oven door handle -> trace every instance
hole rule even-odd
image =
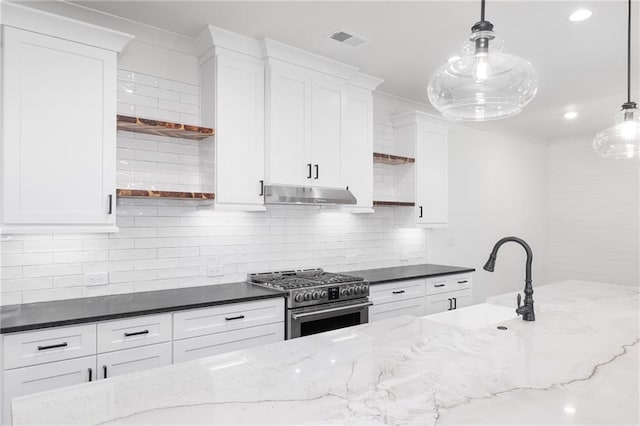
[[[326,313],[333,312],[355,308],[359,308],[371,306],[373,305],[373,302],[365,302],[356,304],[338,307],[332,308],[316,311],[297,314],[293,314],[292,317],[295,320],[306,317],[313,316]]]

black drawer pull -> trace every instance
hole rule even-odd
[[[401,290],[397,291],[392,291],[392,294],[401,294],[405,293],[405,290]]]
[[[131,332],[129,333],[125,332],[124,335],[125,337],[129,337],[132,336],[148,334],[149,332],[149,330],[144,329],[146,330],[135,332]]]
[[[311,163],[307,163],[308,171],[308,173],[307,178],[310,179],[312,178],[312,165]]]
[[[107,379],[105,378],[107,378],[107,367],[105,364],[103,367],[103,378]]]
[[[453,309],[452,300],[450,297],[448,300],[449,304],[449,306],[448,311],[449,311]]]
[[[245,316],[243,315],[238,315],[240,316],[230,317],[225,317],[225,320],[229,321],[241,319],[245,318]]]
[[[36,348],[40,351],[41,350],[46,350],[51,349],[64,347],[68,346],[68,344],[67,342],[63,342],[63,343],[45,346],[39,346]]]
[[[317,164],[315,164],[315,175],[314,179],[318,179],[319,177],[319,165]]]
[[[93,373],[92,368],[88,368],[88,381],[90,382],[92,381]]]
[[[422,218],[423,216],[423,206],[419,206],[419,218]]]
[[[460,281],[456,281],[460,284],[466,283],[469,281],[467,280],[462,280]]]
[[[260,191],[259,196],[264,196],[264,180],[260,180],[259,183],[260,181]]]
[[[453,308],[454,310],[457,309],[457,298],[453,298]]]
[[[433,286],[437,288],[441,287],[443,287],[446,285],[444,284],[436,284]]]

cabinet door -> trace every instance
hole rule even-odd
[[[453,309],[453,298],[452,293],[445,293],[426,297],[426,315],[447,311]]]
[[[311,154],[310,148],[311,138],[311,80],[309,74],[300,70],[280,65],[270,65],[268,71],[267,100],[267,151],[266,168],[268,182],[273,184],[312,185]]]
[[[314,78],[312,90],[312,154],[313,172],[312,185],[323,187],[342,187],[341,169],[342,159],[342,118],[345,102],[344,85],[327,79]]]
[[[96,370],[96,356],[89,356],[81,358],[56,362],[4,371],[3,389],[4,417],[4,424],[11,425],[11,414],[10,405],[11,399],[20,396],[87,382],[97,379]]]
[[[92,226],[101,225],[103,230],[114,230],[115,218],[115,214],[116,118],[116,53],[102,49],[5,26],[3,44],[3,121],[2,162],[3,174],[2,193],[3,222],[7,227],[21,225],[20,231],[29,232],[22,228],[44,226],[51,228],[76,225]]]
[[[172,344],[168,342],[160,344],[146,346],[102,354],[98,354],[97,359],[98,374],[101,379],[107,378],[171,364],[172,362]]]
[[[418,224],[441,226],[446,226],[448,219],[448,139],[446,129],[428,127],[420,123],[417,128],[416,154],[416,215]]]
[[[372,208],[373,196],[373,163],[372,159],[373,145],[373,104],[371,91],[362,91],[349,88],[346,95],[346,105],[343,117],[343,137],[341,146],[342,154],[342,172],[343,184],[349,188],[356,198],[357,202],[356,207]]]
[[[472,294],[470,289],[467,290],[462,290],[451,293],[453,294],[450,296],[454,298],[454,309],[462,308],[463,307],[472,305]]]
[[[218,55],[216,59],[216,119],[215,123],[216,135],[216,202],[223,204],[263,204],[263,200],[260,181],[264,180],[264,67],[260,61],[243,60],[224,55]],[[293,140],[292,135],[286,141]]]

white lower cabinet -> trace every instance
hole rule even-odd
[[[146,315],[117,320],[1,335],[3,345],[0,359],[2,363],[2,425],[11,425],[11,400],[15,397],[140,371],[184,361],[284,340],[284,297],[264,300],[235,303],[201,309],[154,315]]]
[[[170,342],[165,343],[139,347],[137,348],[117,351],[103,354],[98,354],[97,359],[98,377],[102,379],[121,375],[172,364],[172,346]]]
[[[3,372],[3,425],[12,425],[10,401],[16,397],[96,380],[96,356],[88,356],[79,358],[8,370]]]
[[[374,304],[369,311],[369,321],[376,321],[402,315],[423,316],[472,305],[472,279],[470,273],[466,273],[419,280],[408,280],[370,286],[370,298]]]

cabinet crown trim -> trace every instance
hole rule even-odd
[[[202,57],[206,57],[210,50],[216,48],[222,48],[248,55],[258,58],[262,58],[262,50],[259,40],[210,25],[208,25],[198,36],[194,38],[194,42],[198,56]]]
[[[84,44],[112,51],[119,52],[135,37],[132,35],[96,25],[79,21],[73,19],[13,3],[3,2],[1,7],[2,19],[2,24],[9,26]]]
[[[276,59],[313,70],[319,71],[328,74],[344,79],[348,79],[355,75],[359,70],[357,67],[342,63],[289,45],[267,38],[262,38],[261,43],[264,57],[268,59]]]

